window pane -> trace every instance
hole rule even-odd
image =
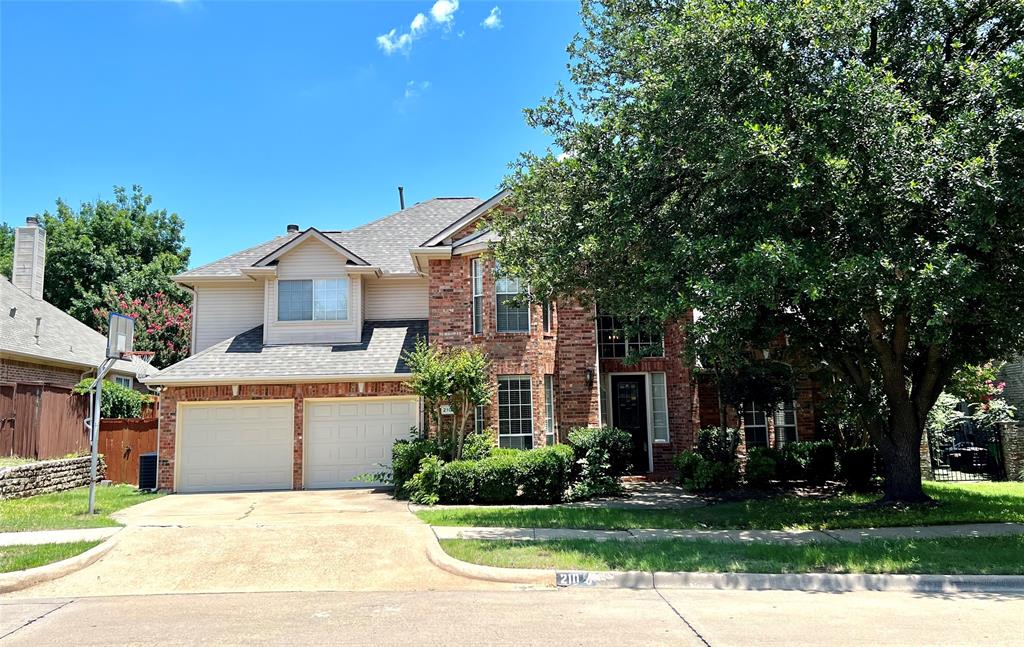
[[[500,376],[498,380],[498,415],[499,445],[503,447],[524,448],[531,448],[533,431],[532,418],[531,386],[529,378]]]
[[[318,320],[346,320],[348,313],[348,279],[331,279],[314,281],[313,310],[313,319]]]
[[[599,352],[601,357],[614,358],[623,358],[632,353],[640,354],[646,356],[664,357],[663,340],[662,335],[659,331],[652,332],[654,326],[650,321],[634,320],[627,326],[625,321],[611,315],[603,314],[597,318]],[[639,326],[641,331],[634,331]]]
[[[283,280],[278,282],[278,321],[294,321],[311,320],[313,316],[313,280]]]
[[[486,423],[486,406],[480,405],[475,407],[475,430],[478,434],[484,432]]]
[[[472,322],[474,334],[482,334],[483,330],[483,268],[481,259],[475,257],[471,262],[472,314],[473,319]]]
[[[668,441],[669,437],[667,404],[667,396],[666,377],[664,373],[651,373],[652,397],[652,411],[653,437],[655,441]]]
[[[545,408],[545,430],[547,445],[555,444],[554,400],[553,387],[553,375],[544,375],[544,382]]]

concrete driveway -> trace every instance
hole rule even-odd
[[[331,491],[234,493],[165,496],[123,511],[117,516],[127,527],[118,534],[116,546],[98,562],[69,576],[15,593],[16,597],[70,597],[133,594],[309,591],[394,591],[522,588],[464,579],[434,567],[425,556],[428,543],[434,540],[430,529],[407,510],[406,504],[392,500],[387,493],[369,490],[339,490]]]

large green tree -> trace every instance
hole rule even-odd
[[[528,115],[528,122],[548,130],[566,155],[523,155],[508,182],[516,215],[497,216],[502,266],[526,276],[538,293],[587,294],[619,312],[677,316],[695,307],[703,314],[690,333],[695,344],[721,348],[723,340],[760,345],[785,332],[791,348],[823,363],[852,394],[849,402],[885,457],[887,500],[923,501],[918,450],[929,412],[956,368],[1024,350],[1024,3],[1016,0],[687,0],[642,2],[611,0],[583,5],[584,31],[570,47],[573,89],[561,89]]]
[[[107,313],[114,311],[142,318],[136,329],[136,349],[157,351],[157,365],[166,365],[187,354],[190,331],[187,327],[191,298],[169,278],[187,268],[190,252],[184,243],[184,221],[176,214],[152,208],[152,197],[136,184],[129,193],[124,187],[114,187],[114,199],[82,204],[77,211],[58,198],[55,213],[45,211],[38,216],[47,233],[44,299],[101,332],[105,332]],[[10,225],[0,225],[0,272],[10,277],[13,234]]]

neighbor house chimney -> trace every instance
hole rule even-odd
[[[400,202],[400,209],[403,210],[405,209],[404,192],[404,186],[398,186],[398,190]]]
[[[35,299],[42,300],[43,296],[46,238],[46,230],[40,226],[36,217],[32,216],[26,219],[26,225],[15,229],[15,241],[12,274],[12,283]]]
[[[295,233],[299,231],[299,225],[295,224],[288,224],[286,227],[286,233]]]

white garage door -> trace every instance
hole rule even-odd
[[[378,472],[381,464],[390,466],[392,446],[395,440],[409,437],[410,428],[418,425],[418,404],[416,399],[388,399],[367,397],[327,401],[306,401],[305,420],[305,487],[310,488],[366,487],[369,483],[354,480],[356,476]]]
[[[289,403],[231,403],[190,404],[179,408],[178,477],[176,489],[180,492],[198,492],[277,489],[291,489],[293,469],[293,405]]]

